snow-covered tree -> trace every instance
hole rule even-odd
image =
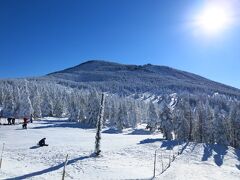
[[[91,91],[88,98],[87,103],[87,115],[85,120],[83,120],[83,123],[87,125],[92,127],[96,127],[97,119],[99,113],[100,103],[100,95],[96,92],[98,91]]]
[[[7,87],[3,101],[2,105],[3,103],[3,106],[2,113],[4,117],[12,117],[14,114],[14,106],[15,102],[14,104],[13,92],[12,88],[8,87]]]
[[[34,88],[34,91],[30,92],[33,94],[30,97],[32,103],[33,111],[33,116],[36,117],[42,117],[42,112],[41,108],[42,98],[40,94],[39,90],[37,86],[32,87]]]
[[[117,114],[118,120],[117,118],[116,126],[119,131],[122,131],[124,127],[125,128],[128,127],[128,124],[126,124],[127,113],[126,108],[124,103],[121,103],[119,107],[118,116]]]
[[[160,119],[160,128],[162,132],[164,137],[169,140],[173,139],[173,134],[172,134],[174,129],[173,126],[173,118],[171,110],[168,106],[169,105],[165,105],[163,109],[162,108],[162,112],[159,117]]]
[[[158,118],[156,111],[155,104],[154,106],[153,102],[150,102],[149,105],[147,113],[148,111],[148,127],[152,132],[156,130],[157,126]]]
[[[24,117],[30,117],[30,116],[33,112],[32,104],[31,104],[29,91],[28,90],[28,83],[26,79],[24,82],[24,85],[19,89],[20,91],[19,99],[21,104],[19,112],[19,116],[23,118]]]

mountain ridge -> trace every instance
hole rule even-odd
[[[191,92],[196,91],[202,92],[206,91],[213,93],[217,92],[220,93],[237,96],[240,96],[240,89],[214,81],[208,79],[204,77],[188,72],[180,70],[166,66],[161,66],[149,64],[142,65],[122,64],[114,62],[99,60],[91,60],[82,63],[76,66],[59,71],[48,74],[44,77],[49,77],[55,79],[61,80],[65,80],[76,83],[80,83],[99,84],[96,86],[102,86],[106,82],[110,83],[109,86],[112,85],[122,87],[124,84],[126,90],[131,89],[129,93],[135,92],[144,87],[148,86],[147,91],[143,91],[140,93],[146,92],[149,90],[154,92],[153,88],[168,89],[172,92],[186,89]],[[156,90],[155,93],[160,94],[160,90]],[[136,86],[132,89],[131,86]]]

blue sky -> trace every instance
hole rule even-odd
[[[127,0],[64,0],[0,0],[0,78],[17,77],[38,76],[77,65],[86,60],[99,59],[128,64],[145,64],[149,63],[159,65],[164,65],[191,72],[225,84],[240,88],[240,27],[236,21],[233,25],[217,35],[211,37],[198,32],[200,30],[192,25],[193,18],[202,7],[205,1],[201,0]],[[236,15],[235,19],[240,18]]]

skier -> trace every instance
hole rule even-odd
[[[42,147],[43,146],[47,146],[49,145],[45,143],[46,138],[44,138],[40,140],[38,144],[38,145]]]
[[[28,121],[27,122],[28,119],[27,118],[23,118],[24,121],[22,127],[24,128],[22,129],[27,129],[27,125]]]

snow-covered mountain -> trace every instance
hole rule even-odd
[[[104,125],[115,128],[120,132],[125,128],[134,127],[140,123],[147,123],[150,131],[161,130],[166,139],[179,139],[189,141],[194,141],[208,143],[217,143],[240,148],[240,90],[235,88],[224,85],[190,73],[163,66],[145,65],[141,66],[133,65],[126,65],[103,61],[88,61],[77,66],[61,71],[53,73],[37,78],[14,79],[0,80],[0,106],[2,110],[0,115],[4,117],[14,117],[18,118],[29,117],[31,113],[36,117],[44,117],[49,116],[60,117],[64,117],[70,120],[79,122],[86,126],[95,127],[100,105],[101,92],[107,92],[105,104]]]
[[[194,74],[164,66],[157,66],[149,64],[141,66],[133,65],[127,65],[104,61],[88,61],[77,66],[67,69],[49,74],[44,78],[52,78],[62,84],[66,81],[73,86],[79,86],[81,85],[86,87],[93,86],[104,91],[120,94],[128,95],[134,93],[146,93],[146,92],[155,94],[170,93],[182,92],[184,91],[192,93],[203,93],[212,94],[216,92],[233,96],[240,96],[240,90],[226,85],[215,82]]]

